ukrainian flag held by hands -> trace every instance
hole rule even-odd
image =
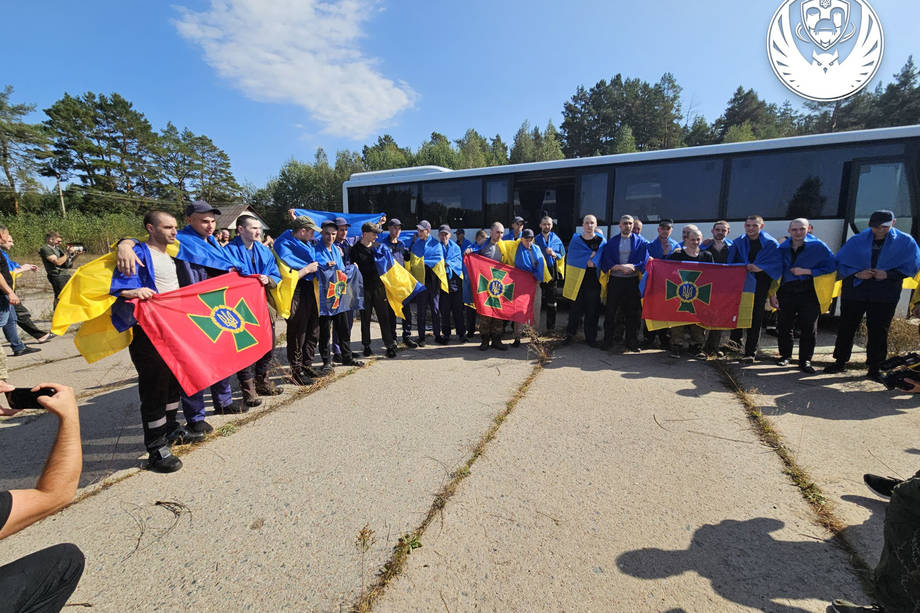
[[[646,272],[639,285],[644,292],[643,316],[650,331],[690,324],[696,324],[709,329],[731,329],[750,326],[751,304],[745,305],[742,298],[747,272],[743,265],[728,265],[655,259],[650,259],[646,266]]]
[[[442,291],[449,292],[449,288],[446,270],[446,264],[441,243],[431,235],[426,239],[417,239],[411,244],[409,260],[407,264],[408,269],[417,280],[424,285],[425,279],[425,267],[430,268],[439,280]]]
[[[425,286],[418,282],[404,267],[397,265],[389,248],[378,243],[373,246],[373,250],[377,271],[384,286],[389,304],[397,317],[404,318],[404,307],[417,295],[425,290]]]
[[[603,249],[606,244],[606,240],[602,235],[598,234],[601,238],[601,243],[596,251],[592,251],[580,234],[576,233],[570,241],[565,260],[565,279],[563,289],[563,297],[573,301],[577,298],[582,283],[585,275],[589,269],[587,265],[589,261],[593,263],[592,274],[597,274],[603,288],[606,284],[607,275],[600,272],[600,262]]]

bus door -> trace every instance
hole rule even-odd
[[[915,218],[911,204],[916,199],[910,179],[907,164],[905,158],[881,158],[877,159],[854,161],[851,175],[850,204],[848,211],[847,235],[844,240],[868,228],[868,220],[872,212],[879,210],[893,210],[896,220],[896,228],[904,232],[911,233],[917,238],[917,230],[913,226]]]
[[[572,174],[559,176],[525,177],[517,177],[514,186],[514,215],[523,217],[526,221],[526,227],[532,229],[536,233],[540,231],[539,224],[542,217],[548,215],[555,220],[555,232],[561,237],[570,237],[574,230],[573,217],[575,194],[575,178]]]

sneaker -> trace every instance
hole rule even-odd
[[[799,368],[800,371],[806,374],[816,374],[816,370],[810,361],[804,361],[800,363]]]
[[[307,372],[292,372],[291,377],[294,383],[299,386],[308,386],[313,384],[315,379],[310,375],[316,372],[312,369],[308,369],[312,371],[311,374],[307,374]],[[316,377],[320,376],[317,372]]]
[[[13,352],[12,356],[20,356],[40,352],[40,349],[32,347],[24,347],[24,348]]]
[[[363,353],[364,357],[370,357],[374,354],[373,353],[371,349],[370,346],[365,346],[363,350]]]
[[[396,358],[397,356],[397,352],[396,347],[395,345],[387,348],[385,354],[387,358]]]
[[[865,483],[870,490],[879,496],[887,498],[891,497],[894,487],[903,481],[892,477],[884,477],[872,474],[864,474],[863,478]]]
[[[35,340],[38,344],[42,344],[46,343],[56,336],[53,333],[49,332]]]
[[[681,355],[681,352],[679,347],[672,347],[669,356],[672,358],[676,359],[680,359]]]
[[[207,438],[204,432],[193,432],[178,424],[174,429],[166,435],[166,440],[169,445],[184,445],[199,442]]]
[[[784,357],[781,357],[776,360],[776,365],[782,367],[788,366],[789,364],[789,359]]]
[[[875,382],[882,383],[882,378],[879,370],[874,369],[870,369],[867,373],[866,378]]]
[[[700,351],[695,354],[695,359],[700,360],[708,360],[708,356],[704,351]]]
[[[249,408],[246,404],[241,405],[236,403],[232,403],[225,406],[217,406],[213,409],[215,414],[239,414],[243,413],[248,412]],[[261,401],[258,402],[261,404]]]
[[[638,346],[631,346],[633,347],[628,347],[626,348],[626,352],[633,353],[640,353],[641,351],[640,347]]]
[[[491,346],[495,349],[501,351],[507,351],[508,347],[502,343],[498,337],[492,340]]]
[[[839,362],[835,362],[831,364],[824,367],[823,372],[827,374],[833,374],[840,373],[844,372],[847,368],[846,363]]]
[[[413,349],[418,347],[418,345],[415,341],[408,337],[404,337],[403,341],[407,348]]]
[[[425,337],[419,337],[416,342],[417,346],[419,347],[423,347],[426,345],[426,341]]]
[[[511,346],[514,348],[520,347],[521,345],[521,340],[519,339],[515,339],[512,344]]]
[[[315,378],[319,378],[325,375],[320,369],[313,368],[311,365],[310,367],[306,367],[303,371],[304,375],[308,377]]]
[[[750,355],[746,355],[741,358],[741,363],[746,364],[754,364],[756,360],[755,356]]]
[[[334,369],[332,365],[328,362],[324,362],[322,366],[318,372],[321,377],[326,376],[333,373]]]
[[[832,603],[832,610],[836,613],[880,612],[884,611],[879,605],[858,605],[848,601],[839,599],[835,599]]]
[[[365,362],[351,358],[348,362],[343,362],[343,365],[347,366],[356,367],[363,367],[365,364]]]
[[[435,339],[437,343],[443,345],[447,345],[449,342],[449,337],[447,336],[440,336]]]
[[[332,362],[334,363],[341,364],[343,363],[343,359],[341,354],[339,353],[335,353],[332,357]]]
[[[200,421],[188,423],[186,427],[189,432],[196,433],[207,434],[213,431],[213,427],[208,423],[205,420]]]
[[[487,340],[483,340],[480,345],[479,349],[482,351],[485,351],[489,349],[489,341]]]
[[[149,452],[148,462],[146,468],[155,472],[164,473],[170,473],[175,472],[182,468],[182,463],[180,459],[172,454],[167,445],[162,448]]]

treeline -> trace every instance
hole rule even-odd
[[[542,129],[525,120],[509,144],[498,134],[490,138],[471,128],[457,140],[437,131],[416,148],[399,145],[391,135],[383,135],[359,151],[340,150],[332,162],[321,147],[311,161],[288,160],[265,186],[241,186],[232,175],[229,156],[208,138],[170,124],[156,132],[141,112],[119,94],[99,95],[90,92],[77,97],[68,94],[45,110],[46,120],[36,125],[21,121],[35,106],[13,103],[11,86],[0,92],[0,162],[5,180],[0,185],[0,210],[8,212],[59,210],[61,196],[40,186],[37,176],[55,177],[67,185],[62,197],[66,208],[87,212],[140,212],[155,206],[177,209],[190,199],[203,198],[217,205],[246,202],[261,212],[273,227],[280,222],[286,209],[294,207],[340,209],[342,205],[341,185],[352,173],[427,165],[458,169],[811,134],[920,123],[920,86],[917,68],[910,57],[892,81],[833,105],[809,103],[800,112],[788,101],[779,105],[762,99],[754,90],[739,86],[727,103],[724,112],[712,122],[682,104],[682,89],[670,72],[654,83],[618,75],[588,88],[580,87],[563,105],[560,129],[550,122]]]

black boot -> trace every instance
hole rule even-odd
[[[240,381],[240,385],[244,402],[247,407],[255,407],[260,406],[262,402],[256,390],[255,380],[251,378]]]

